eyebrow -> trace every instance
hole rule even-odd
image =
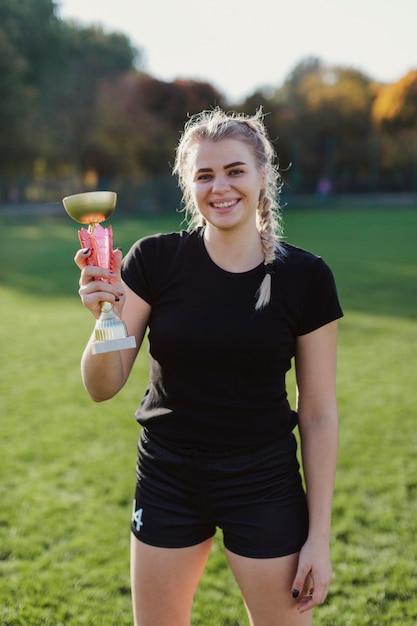
[[[233,163],[225,165],[223,169],[225,170],[238,166],[246,165],[245,162],[233,162]],[[211,172],[212,170],[212,168],[200,168],[196,171],[199,172]]]

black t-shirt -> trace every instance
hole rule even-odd
[[[145,237],[134,244],[123,262],[122,278],[132,290],[152,306],[149,329],[150,381],[143,399],[135,415],[139,423],[161,440],[171,445],[219,451],[248,446],[261,446],[280,438],[293,430],[298,418],[288,405],[284,374],[290,369],[297,336],[308,333],[342,316],[332,272],[321,258],[289,244],[282,244],[287,254],[275,260],[272,278],[272,293],[270,305],[259,311],[255,311],[256,293],[264,276],[263,264],[244,273],[234,273],[223,270],[212,261],[205,248],[201,230]]]

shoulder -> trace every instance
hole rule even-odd
[[[315,270],[315,268],[322,265],[326,265],[321,257],[312,252],[285,242],[281,244],[281,250],[277,258],[277,267],[279,271],[299,273],[298,272],[308,273]]]
[[[155,258],[168,257],[173,258],[191,243],[197,239],[198,235],[197,231],[184,231],[166,233],[159,233],[147,236],[140,239],[132,246],[126,258],[134,256],[135,257],[140,256],[146,258]]]
[[[128,286],[149,303],[154,301],[155,295],[164,283],[173,275],[178,274],[178,268],[182,265],[186,265],[186,261],[190,261],[190,254],[183,251],[188,250],[195,251],[196,245],[192,245],[194,241],[198,242],[198,231],[182,231],[173,233],[151,235],[139,239],[131,248],[123,260],[122,269],[122,277]]]
[[[277,279],[281,278],[291,284],[298,292],[310,289],[316,289],[317,285],[321,285],[323,289],[327,286],[332,289],[336,288],[333,272],[329,266],[322,257],[312,252],[284,242],[282,245],[282,252],[276,262],[276,271]]]
[[[323,258],[311,252],[289,244],[284,244],[283,249],[287,253],[281,257],[276,274],[278,282],[282,276],[282,283],[290,300],[295,306],[297,323],[296,328],[296,335],[304,335],[336,319],[342,317],[343,313],[339,302],[335,280],[332,271]]]
[[[177,231],[179,232],[161,233],[154,234],[141,238],[133,245],[143,250],[163,248],[174,249],[181,247],[195,235],[196,231],[182,231]]]
[[[313,263],[321,257],[312,252],[289,243],[285,242],[281,243],[283,253],[281,257],[284,261],[288,260],[295,263],[302,263],[306,264]]]

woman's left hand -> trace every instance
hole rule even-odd
[[[298,605],[298,609],[300,613],[304,612],[324,603],[328,593],[332,577],[332,570],[330,558],[330,551],[328,542],[324,540],[316,541],[309,538],[300,551],[298,566],[296,575],[293,585],[293,596],[299,598]]]

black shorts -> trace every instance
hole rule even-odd
[[[284,556],[298,552],[306,540],[308,528],[308,516],[305,494],[302,485],[296,453],[296,441],[292,433],[287,439],[260,449],[234,455],[209,455],[198,453],[179,454],[149,439],[142,431],[138,447],[137,483],[132,518],[132,531],[138,540],[154,546],[176,548],[195,545],[213,536],[217,527],[222,528],[225,547],[236,554],[254,558],[270,558]]]

